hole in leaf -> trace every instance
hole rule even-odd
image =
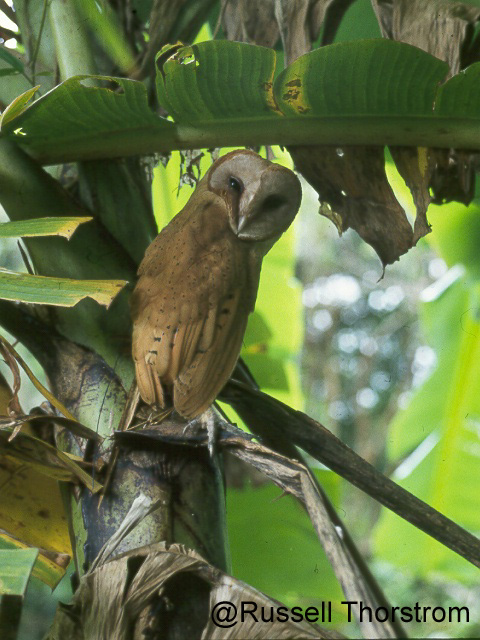
[[[125,92],[123,86],[116,80],[112,78],[104,78],[96,76],[87,77],[81,78],[78,81],[81,85],[88,88],[105,89],[109,90],[119,95],[124,94]]]
[[[177,52],[183,48],[183,45],[179,44],[169,47],[167,46],[163,52],[159,54],[156,60],[156,65],[158,69],[164,77],[163,65],[169,60],[174,57]]]
[[[199,65],[198,61],[193,53],[189,53],[181,56],[176,56],[176,59],[179,64],[186,65],[193,65],[195,69]]]

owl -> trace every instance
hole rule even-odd
[[[133,355],[139,392],[145,403],[161,408],[172,406],[183,417],[192,420],[207,410],[228,380],[238,360],[249,314],[254,310],[263,258],[292,222],[300,206],[301,188],[299,181],[292,171],[264,159],[253,151],[239,150],[223,156],[214,163],[200,182],[186,205],[161,232],[147,249],[138,271],[139,278],[132,297],[133,339]]]

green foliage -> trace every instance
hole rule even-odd
[[[175,47],[159,52],[156,61],[158,70],[156,83],[159,102],[173,117],[176,122],[188,122],[192,123],[242,118],[256,119],[271,115],[274,107],[272,91],[273,76],[275,71],[276,55],[273,49],[249,45],[244,43],[225,41],[211,41],[193,45],[189,47]]]
[[[448,65],[415,47],[389,40],[374,39],[362,41],[346,42],[320,48],[297,59],[277,78],[274,89],[275,99],[285,115],[301,114],[309,118],[315,116],[359,116],[431,115],[438,84],[446,77]]]
[[[91,217],[54,217],[50,218],[42,218],[2,223],[0,223],[0,238],[13,237],[28,237],[52,235],[60,235],[69,239],[79,224],[92,220]]]
[[[0,549],[0,595],[16,595],[23,596],[25,592],[30,576],[38,554],[38,550],[34,549],[10,550]]]
[[[480,145],[477,121],[480,97],[477,79],[480,63],[473,64],[467,73],[452,78],[437,92],[439,83],[447,74],[447,64],[408,44],[382,39],[336,43],[300,57],[273,81],[276,66],[274,50],[230,41],[209,41],[186,47],[174,47],[161,52],[157,59],[157,87],[160,104],[174,116],[176,124],[155,116],[148,106],[144,84],[131,80],[97,76],[70,78],[38,100],[3,128],[46,164],[68,159],[112,157],[165,150],[249,143],[351,142],[414,144],[473,148]]]
[[[0,298],[8,300],[37,304],[44,304],[68,307],[74,306],[80,301],[88,297],[103,305],[108,307],[114,298],[127,282],[123,281],[107,280],[102,281],[74,280],[23,274],[0,269]]]
[[[28,562],[29,556],[13,556],[13,561],[17,557],[21,559],[22,563],[14,564],[12,570],[12,577],[17,581],[23,577],[28,580],[29,575],[46,585],[51,589],[55,588],[65,573],[64,569],[60,567],[44,555],[38,553],[38,549],[26,547],[14,539],[4,535],[0,535],[0,559],[3,553],[22,552],[26,551],[33,555],[36,559],[30,573],[27,575],[27,567],[30,572],[30,566]],[[49,530],[50,538],[53,533]],[[2,566],[1,559],[0,566]]]
[[[158,131],[160,135],[174,126],[169,122],[154,115],[148,106],[146,88],[142,83],[127,79],[101,76],[75,76],[65,81],[53,90],[38,100],[14,119],[9,119],[8,125],[4,125],[3,129],[10,131],[15,130],[20,141],[25,142],[32,153],[46,155],[55,153],[55,148],[74,145],[74,155],[81,155],[81,147],[88,141],[96,140],[97,154],[92,154],[89,158],[102,157],[102,148],[108,135],[114,142],[120,131],[132,136],[138,131],[143,132],[149,131],[151,135]],[[115,155],[123,155],[123,148],[119,146]]]
[[[116,295],[126,283],[125,281],[101,281],[73,280],[58,278],[46,278],[42,276],[13,272],[0,268],[0,298],[33,304],[49,304],[70,307],[87,297],[91,298],[108,307]],[[69,239],[79,224],[93,220],[89,217],[59,217],[57,218],[42,218],[9,222],[0,224],[0,237],[15,237],[62,236]]]
[[[479,288],[480,264],[478,250],[480,230],[477,202],[468,207],[455,203],[442,207],[430,205],[429,216],[434,231],[427,239],[451,268],[446,275],[423,292],[419,308],[419,316],[424,335],[436,354],[437,360],[434,372],[415,392],[407,408],[398,412],[390,426],[388,441],[389,460],[397,466],[393,478],[401,485],[469,530],[478,531],[480,527],[480,504],[477,488],[480,482],[478,438],[480,419],[480,403],[478,389],[480,354]],[[419,576],[444,580],[455,579],[468,583],[474,579],[477,570],[460,558],[389,512],[384,512],[375,531],[375,549],[377,556]]]
[[[227,508],[233,571],[235,576],[291,606],[317,605],[320,600],[332,600],[334,621],[344,620],[345,613],[340,606],[342,596],[340,587],[310,525],[308,517],[299,504],[289,496],[281,496],[280,490],[271,484],[257,486],[249,482],[240,489],[230,489],[227,494]],[[338,493],[339,479],[327,471],[317,472],[318,479],[332,496]]]
[[[24,69],[24,66],[21,61],[9,52],[4,46],[0,46],[0,59],[7,63],[12,69],[5,69],[1,71],[11,71],[19,73],[22,73]],[[2,75],[7,75],[6,73],[2,73]]]

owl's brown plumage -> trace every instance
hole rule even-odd
[[[292,171],[267,161],[251,151],[233,151],[215,162],[198,185],[187,204],[161,232],[148,248],[138,271],[139,279],[132,297],[133,335],[133,354],[140,394],[147,404],[164,407],[171,403],[180,415],[193,419],[209,407],[232,373],[239,355],[249,313],[254,309],[263,257],[292,222],[299,207],[301,196],[300,183]]]

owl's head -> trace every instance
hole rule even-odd
[[[239,239],[247,241],[260,241],[276,239],[287,229],[292,222],[299,208],[301,199],[301,188],[299,180],[293,172],[286,168],[263,159],[260,155],[248,150],[238,150],[225,155],[214,163],[207,174],[208,188],[225,200],[230,227]]]

